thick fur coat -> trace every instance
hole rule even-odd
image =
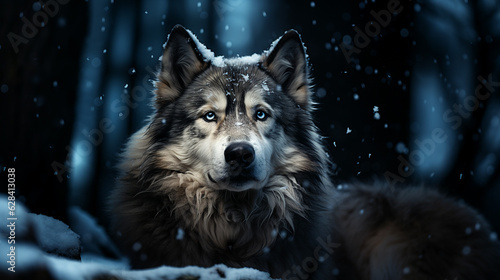
[[[155,92],[155,111],[146,126],[134,134],[127,143],[120,165],[121,175],[113,192],[111,205],[114,231],[135,267],[142,268],[161,265],[182,266],[211,266],[220,262],[235,267],[252,267],[269,272],[273,278],[294,279],[494,279],[499,275],[500,246],[485,220],[470,207],[425,188],[392,189],[377,185],[346,184],[342,189],[333,188],[328,172],[329,161],[312,118],[313,103],[311,97],[308,62],[300,36],[293,30],[287,32],[261,55],[229,59],[216,57],[197,40],[195,36],[181,26],[175,26],[166,44]]]

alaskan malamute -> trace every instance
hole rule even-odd
[[[313,105],[307,57],[299,33],[289,30],[261,55],[233,58],[216,57],[187,30],[176,25],[169,36],[161,61],[154,101],[155,111],[147,125],[133,135],[127,144],[120,165],[121,174],[116,188],[112,194],[112,212],[114,228],[134,267],[141,268],[163,265],[176,266],[196,265],[205,267],[220,263],[235,267],[250,267],[269,272],[272,278],[300,279],[496,279],[500,270],[500,246],[486,221],[475,211],[463,204],[425,188],[390,189],[376,184],[371,186],[358,184],[346,185],[340,190],[332,187],[329,174],[329,161],[312,117]]]

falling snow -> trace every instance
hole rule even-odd
[[[262,83],[262,87],[267,93],[269,90],[269,86],[268,88],[267,83],[263,82],[265,83]]]
[[[184,234],[185,234],[183,229],[182,228],[178,228],[176,238],[178,240],[182,240],[184,238]]]
[[[373,107],[374,119],[379,120],[380,118],[379,107],[377,106],[375,106]]]
[[[249,80],[249,74],[240,74],[243,78],[245,82],[248,82]]]

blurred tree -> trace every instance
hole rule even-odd
[[[447,141],[437,144],[416,169],[417,176],[427,182],[441,185],[442,189],[459,197],[481,210],[497,229],[500,228],[500,218],[497,213],[500,200],[500,108],[500,29],[500,3],[493,1],[458,2],[454,1],[423,1],[415,5],[416,15],[417,46],[412,89],[412,103],[413,111],[410,124],[412,128],[412,150],[426,150],[413,140],[425,141],[429,140],[433,130],[437,128],[444,131]]]
[[[68,173],[65,166],[72,131],[82,45],[86,37],[87,19],[87,3],[79,1],[59,4],[67,1],[49,1],[42,7],[41,2],[27,1],[4,1],[0,10],[0,36],[1,43],[0,56],[1,116],[0,171],[5,173],[4,168],[16,167],[17,198],[26,203],[32,212],[46,214],[64,220],[66,215],[68,188]],[[1,188],[4,193],[8,188]]]

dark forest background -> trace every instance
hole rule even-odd
[[[0,5],[0,168],[3,192],[7,191],[6,168],[16,168],[17,196],[33,212],[52,216],[67,222],[67,206],[76,205],[88,211],[106,226],[105,205],[116,175],[114,165],[126,138],[144,124],[146,116],[150,113],[151,83],[168,33],[175,24],[182,24],[196,34],[201,41],[217,55],[233,56],[260,53],[285,31],[292,28],[300,32],[310,58],[315,87],[315,99],[319,104],[315,115],[333,163],[332,171],[338,184],[346,180],[389,180],[397,187],[407,184],[428,184],[469,203],[485,215],[499,232],[500,225],[500,1],[473,1],[433,0],[337,1],[249,1],[239,0],[165,1],[134,1],[130,0],[102,1],[50,0],[44,1],[2,1]],[[398,15],[386,11],[398,6]]]

